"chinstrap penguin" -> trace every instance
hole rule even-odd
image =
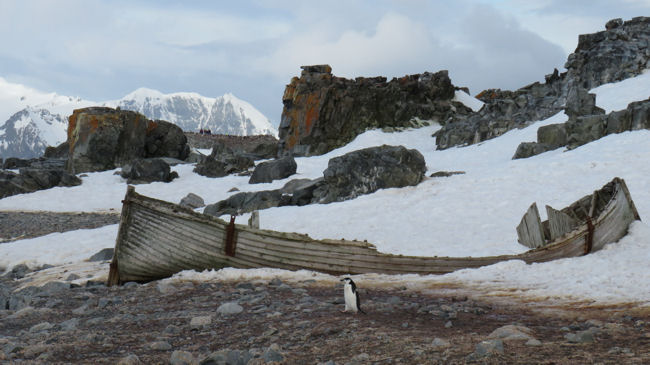
[[[345,278],[340,281],[344,282],[344,292],[345,308],[344,312],[351,311],[355,312],[360,312],[366,314],[361,308],[360,303],[359,294],[357,291],[356,286],[352,279],[348,277]]]

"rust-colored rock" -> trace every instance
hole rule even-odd
[[[412,127],[414,118],[437,121],[443,123],[458,111],[466,113],[470,110],[460,103],[452,101],[455,91],[446,71],[409,75],[389,81],[384,77],[360,78],[353,80],[332,76],[330,65],[303,66],[300,78],[294,77],[286,88],[282,98],[284,106],[279,132],[280,142],[280,154],[309,155],[319,155],[349,143],[359,134],[369,129],[391,127]]]
[[[179,159],[185,159],[189,152],[186,138],[180,128],[166,121],[152,121],[137,112],[101,107],[91,107],[75,110],[69,118],[68,134],[69,156],[66,167],[69,172],[74,173],[93,171],[101,171],[115,168],[131,161],[136,158],[159,157],[171,157]]]

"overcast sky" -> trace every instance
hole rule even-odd
[[[650,0],[587,0],[583,1],[561,0],[455,0],[358,0],[195,1],[21,0],[0,0],[0,77],[38,89],[98,101],[117,99],[140,87],[149,87],[164,92],[193,91],[212,98],[230,92],[254,105],[277,125],[281,118],[283,86],[300,73],[299,65],[330,63],[335,75],[347,77],[383,75],[389,77],[447,69],[455,86],[468,86],[473,95],[486,88],[515,89],[535,81],[540,81],[556,67],[562,69],[567,56],[576,48],[578,35],[603,30],[608,19],[650,15]]]

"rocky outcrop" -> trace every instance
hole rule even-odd
[[[445,125],[436,135],[436,143],[439,150],[455,146],[473,144],[499,136],[511,129],[524,127],[535,121],[547,118],[567,107],[565,111],[572,121],[593,115],[603,115],[605,112],[596,107],[594,96],[589,94],[588,90],[603,84],[622,80],[639,74],[650,65],[650,17],[639,17],[625,22],[620,19],[611,20],[606,25],[606,30],[592,34],[580,35],[578,45],[574,53],[569,56],[565,65],[567,72],[560,74],[556,71],[552,74],[547,76],[544,84],[536,83],[515,91],[487,90],[476,96],[487,104],[478,112],[467,116],[457,116],[454,121]],[[534,151],[542,151],[549,147],[529,144],[521,150]]]
[[[121,172],[121,177],[127,179],[127,184],[144,184],[157,181],[162,182],[171,182],[173,179],[178,177],[178,175],[175,171],[171,171],[169,164],[160,158],[156,158],[144,159],[138,158],[124,165]]]
[[[185,136],[180,128],[166,121],[151,121],[139,113],[103,107],[92,107],[77,110],[70,116],[68,130],[69,156],[66,167],[69,172],[76,173],[91,171],[102,171],[121,166],[137,158],[162,157],[170,157],[183,160],[189,155],[189,147]]]
[[[569,55],[565,67],[568,71],[568,78],[576,83],[580,87],[588,90],[603,84],[618,81],[638,75],[645,69],[650,67],[650,17],[637,17],[625,22],[620,18],[611,20],[605,26],[606,30],[590,34],[584,34],[579,36],[577,48],[573,54]]]
[[[81,180],[75,176],[68,173],[62,170],[53,169],[21,168],[18,174],[10,171],[0,171],[0,199],[13,195],[33,192],[39,190],[48,189],[57,186],[75,186],[81,184]]]
[[[265,183],[269,183],[273,181],[286,178],[296,173],[297,169],[297,164],[292,156],[285,156],[285,157],[278,159],[261,163],[256,166],[249,180],[249,184]]]
[[[410,75],[388,81],[385,77],[365,78],[361,77],[351,80],[332,75],[330,65],[318,65],[314,66],[303,66],[300,78],[294,77],[286,88],[282,99],[284,105],[279,132],[279,155],[290,153],[297,156],[320,155],[346,144],[353,140],[357,135],[369,129],[389,127],[412,127],[416,118],[444,123],[458,112],[467,113],[471,110],[459,102],[451,101],[456,91],[446,71]]]
[[[207,177],[222,177],[231,174],[243,172],[254,166],[254,160],[247,155],[234,151],[225,145],[220,143],[214,143],[211,154],[199,162],[194,169],[194,172]]]
[[[519,145],[513,159],[530,157],[538,154],[565,146],[569,149],[573,149],[590,142],[601,138],[607,135],[628,131],[644,129],[650,129],[650,99],[630,103],[626,109],[612,112],[608,114],[601,113],[578,116],[571,116],[566,123],[549,125],[539,128],[537,134],[537,142],[524,142]]]
[[[295,179],[288,182],[280,189],[238,193],[226,199],[207,206],[204,210],[204,214],[219,216],[226,214],[236,215],[262,209],[287,205],[300,206],[310,204],[335,202],[353,199],[364,194],[369,194],[381,189],[416,185],[423,179],[426,168],[424,157],[416,150],[409,150],[402,146],[385,146],[373,147],[353,152],[331,159],[324,173],[324,177],[312,180],[306,179]]]
[[[453,122],[446,124],[436,134],[436,144],[438,149],[445,149],[453,146],[474,144],[486,140],[497,137],[514,128],[521,128],[535,121],[550,117],[563,109],[566,99],[566,89],[565,74],[560,75],[556,69],[553,74],[547,75],[545,83],[535,83],[514,91],[495,89],[485,90],[476,97],[485,103],[483,107],[478,112],[467,115],[457,115]]]

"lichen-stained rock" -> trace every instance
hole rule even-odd
[[[69,156],[66,166],[67,171],[73,173],[108,170],[127,163],[136,158],[159,157],[171,157],[179,159],[185,159],[189,153],[189,147],[185,136],[180,128],[166,121],[152,121],[137,112],[101,107],[92,107],[75,110],[69,118],[68,132]]]
[[[347,79],[333,76],[329,65],[317,65],[313,66],[303,66],[300,78],[294,77],[286,88],[282,99],[284,105],[279,132],[279,155],[292,154],[296,156],[320,155],[346,144],[353,140],[357,135],[369,129],[389,127],[411,127],[414,119],[431,120],[443,123],[457,112],[469,113],[470,109],[458,102],[452,101],[455,94],[455,88],[448,76],[447,71],[409,75],[388,81],[385,77]]]
[[[426,171],[425,159],[420,152],[414,149],[407,149],[402,146],[392,146],[384,145],[377,147],[372,147],[356,151],[330,159],[328,166],[324,173],[324,179],[313,192],[312,203],[327,203],[348,200],[364,194],[370,194],[380,189],[413,186],[421,182]]]

